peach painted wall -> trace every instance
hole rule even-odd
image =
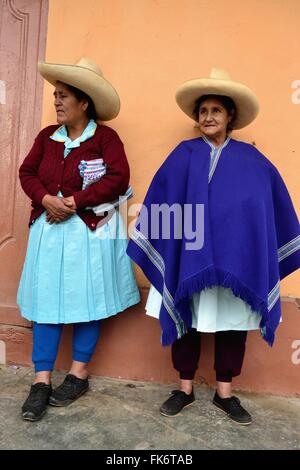
[[[73,0],[50,0],[46,61],[61,63],[75,63],[83,54],[97,61],[120,94],[122,106],[120,116],[109,124],[117,130],[125,144],[132,174],[131,181],[135,195],[133,203],[142,202],[147,188],[155,172],[171,149],[181,140],[199,135],[192,121],[183,114],[175,103],[174,94],[177,86],[187,79],[207,75],[213,66],[227,69],[233,79],[243,82],[255,90],[260,100],[261,110],[255,122],[243,130],[232,134],[236,138],[255,143],[260,150],[275,164],[283,176],[294,202],[298,215],[300,215],[300,142],[299,138],[300,106],[291,101],[294,92],[294,101],[300,101],[300,93],[292,88],[292,83],[300,78],[298,62],[300,34],[299,30],[300,4],[299,0],[214,0]],[[52,86],[45,84],[42,126],[55,122],[52,101]],[[282,282],[281,295],[300,297],[300,271]],[[146,287],[149,283],[139,271],[138,278],[140,286]]]

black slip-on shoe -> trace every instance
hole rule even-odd
[[[193,390],[189,395],[184,392],[180,390],[172,390],[172,396],[165,401],[160,408],[160,413],[164,416],[171,417],[177,415],[181,410],[187,406],[191,405],[195,400],[194,394]]]
[[[213,400],[213,404],[227,414],[229,418],[230,418],[237,423],[243,425],[251,425],[252,421],[251,415],[244,409],[240,403],[240,400],[235,396],[228,398],[223,399],[219,397],[216,391]]]
[[[22,419],[30,421],[37,421],[42,418],[46,411],[47,406],[49,402],[49,398],[52,392],[52,385],[40,382],[32,385],[28,396],[22,407]]]
[[[66,406],[70,404],[81,396],[88,391],[89,387],[88,379],[81,379],[69,373],[65,378],[63,383],[55,389],[50,397],[49,401],[49,405],[61,407],[62,406]]]

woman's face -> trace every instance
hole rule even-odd
[[[73,93],[69,90],[67,86],[62,83],[58,82],[55,89],[54,94],[54,104],[57,116],[57,122],[62,125],[67,125],[72,126],[79,122],[83,119],[87,117],[86,112],[88,105],[87,101],[79,101]]]
[[[200,105],[199,111],[199,127],[202,134],[208,138],[225,137],[228,123],[231,121],[231,117],[228,113],[226,109],[223,105],[218,99],[213,98],[209,98]]]

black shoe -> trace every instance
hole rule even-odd
[[[49,400],[49,404],[55,406],[66,406],[70,404],[81,396],[88,391],[89,387],[88,379],[81,379],[69,373],[65,378],[64,382],[54,390]]]
[[[22,416],[24,420],[35,421],[39,420],[46,412],[46,408],[49,402],[49,398],[52,392],[52,385],[40,382],[32,385],[28,396],[22,407]]]
[[[219,397],[216,391],[213,400],[213,404],[219,408],[223,411],[234,421],[242,425],[248,425],[252,423],[252,419],[250,414],[244,409],[240,403],[240,400],[235,396],[228,398],[223,399]]]
[[[160,409],[160,413],[165,416],[174,416],[178,414],[182,409],[191,404],[195,401],[195,399],[193,391],[188,396],[185,392],[178,390],[174,390],[173,392],[172,390],[172,395],[169,399],[164,402]]]

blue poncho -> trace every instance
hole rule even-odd
[[[163,345],[170,344],[187,332],[191,327],[192,319],[190,300],[195,292],[216,286],[230,288],[235,296],[239,297],[250,305],[251,309],[261,314],[261,333],[265,340],[272,346],[281,315],[280,300],[280,280],[300,267],[300,231],[298,219],[285,184],[274,165],[253,146],[228,138],[221,147],[216,148],[204,138],[196,138],[179,144],[162,165],[154,177],[148,191],[127,251],[128,255],[139,265],[149,280],[162,296],[160,318]],[[160,223],[166,215],[168,206],[171,224],[167,228],[157,221],[158,208],[162,209]],[[185,230],[191,219],[193,223],[191,229]],[[178,207],[182,209],[180,218]],[[201,236],[205,242],[199,243]],[[201,228],[198,220],[202,220]]]

